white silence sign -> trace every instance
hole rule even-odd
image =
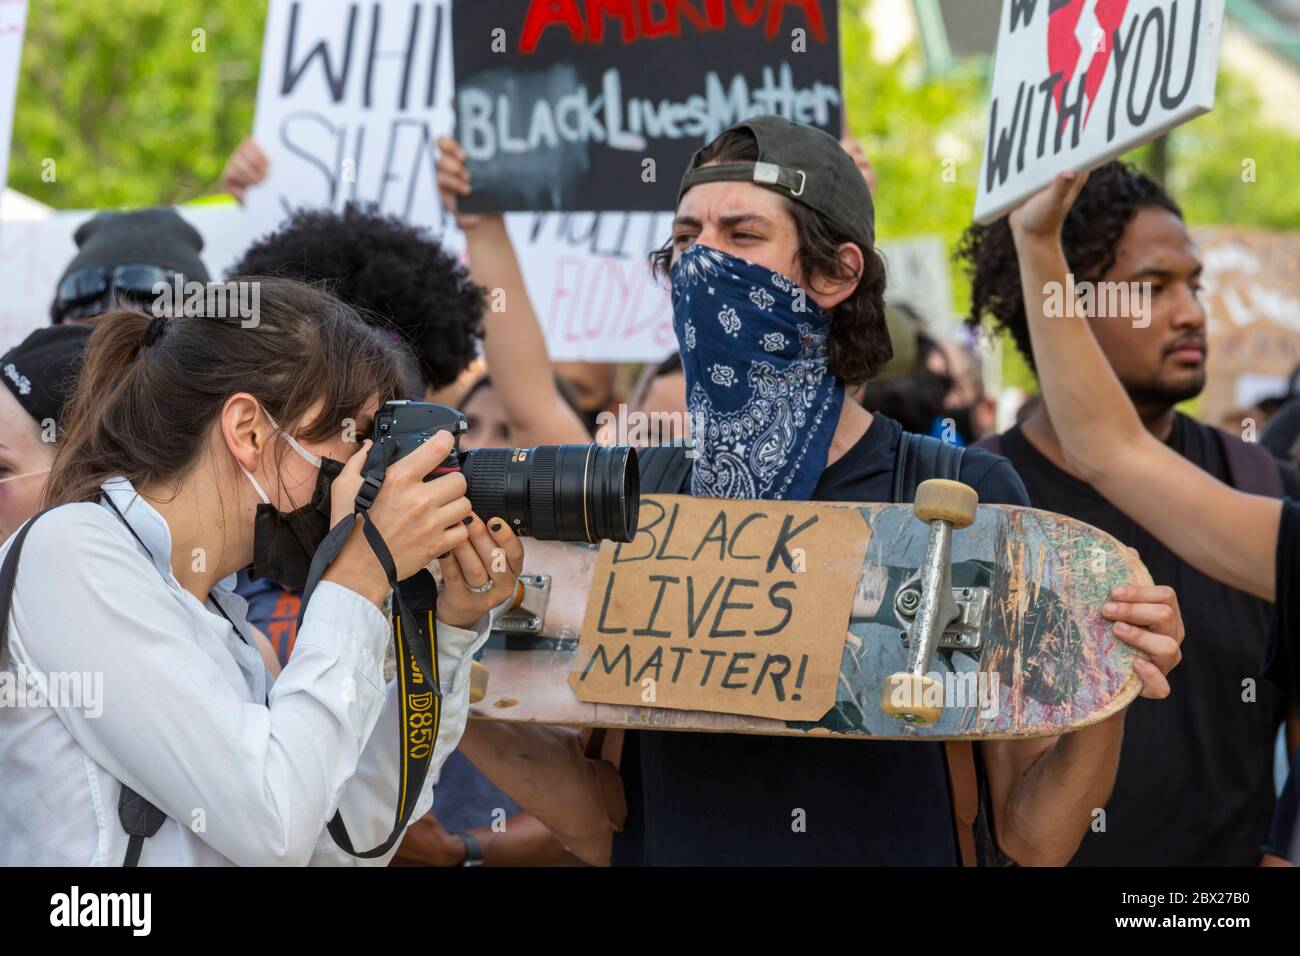
[[[0,0],[0,192],[4,191],[7,181],[7,170],[11,141],[11,136],[25,25],[27,0]]]
[[[995,220],[1050,183],[1059,171],[1087,171],[1213,108],[1225,0],[1004,0],[995,60],[986,143],[979,178],[975,217],[980,224]]]
[[[376,205],[381,211],[440,233],[447,222],[436,186],[436,136],[450,133],[453,126],[449,3],[445,0],[387,0],[365,3],[334,0],[273,0],[268,14],[253,136],[272,159],[268,180],[249,195],[249,219],[269,230],[298,207],[341,209],[349,200]]]

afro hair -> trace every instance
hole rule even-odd
[[[1159,183],[1132,167],[1116,160],[1092,172],[1062,226],[1062,243],[1071,274],[1094,282],[1113,266],[1123,232],[1141,209],[1149,207],[1162,208],[1183,219],[1182,210]],[[971,309],[965,323],[976,330],[986,316],[995,330],[1009,333],[1022,356],[1032,368],[1034,364],[1024,306],[1018,258],[1007,216],[987,225],[971,225],[962,237],[956,255],[963,264],[972,287]]]
[[[341,213],[328,210],[299,210],[277,231],[253,244],[230,272],[231,276],[281,276],[325,287],[359,312],[368,323],[394,332],[413,351],[426,384],[436,390],[453,382],[475,357],[482,332],[484,290],[472,282],[466,270],[428,233],[369,207],[349,203]]]

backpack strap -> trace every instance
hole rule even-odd
[[[900,437],[895,466],[892,501],[896,503],[909,503],[914,500],[916,490],[921,482],[934,478],[958,480],[964,449],[936,438],[915,433],[903,432]]]
[[[128,847],[123,863],[124,867],[137,867],[144,840],[157,832],[166,818],[164,812],[122,783],[118,808],[120,821],[129,838]],[[14,537],[0,569],[0,659],[3,658],[7,643],[9,621],[19,557],[27,535],[34,523],[53,508],[48,508],[39,512],[26,522]]]
[[[964,449],[932,437],[904,431],[900,437],[895,466],[892,500],[896,503],[914,502],[916,490],[923,481],[936,478],[958,481]],[[946,741],[944,747],[948,782],[953,811],[953,826],[962,866],[973,867],[979,865],[975,829],[980,809],[980,789],[973,745],[970,741]]]
[[[1252,494],[1275,498],[1283,498],[1284,488],[1278,461],[1267,449],[1257,443],[1242,441],[1214,427],[1213,431],[1225,456],[1231,485],[1238,490]]]

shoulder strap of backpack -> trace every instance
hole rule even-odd
[[[1232,487],[1244,492],[1280,499],[1285,493],[1278,461],[1266,448],[1255,443],[1243,441],[1214,428],[1215,435],[1224,454]]]
[[[932,478],[958,480],[964,449],[932,437],[904,431],[900,438],[893,483],[893,502],[898,503],[911,503],[921,482]],[[973,747],[971,741],[950,741],[943,743],[953,815],[954,830],[963,868],[978,866],[978,858],[975,827],[980,805],[980,791]]]
[[[636,451],[640,478],[640,491],[644,494],[682,494],[687,486],[692,465],[689,455],[690,448],[684,445],[673,445],[651,446]]]
[[[934,478],[958,480],[964,449],[933,437],[904,431],[900,437],[895,466],[892,501],[896,503],[909,503],[914,500],[917,487],[924,481]]]
[[[119,802],[119,819],[129,838],[123,867],[133,867],[137,865],[143,846],[143,840],[157,832],[166,818],[164,813],[124,784],[122,784]],[[33,516],[15,535],[0,570],[0,658],[2,658],[7,644],[9,620],[19,559],[27,534],[36,521],[52,508],[47,508]]]

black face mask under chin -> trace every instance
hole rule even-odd
[[[316,487],[310,503],[289,513],[281,513],[272,504],[258,504],[255,519],[253,561],[249,569],[252,580],[267,578],[287,588],[300,589],[305,586],[313,556],[330,529],[330,486],[343,469],[343,463],[322,457]]]

